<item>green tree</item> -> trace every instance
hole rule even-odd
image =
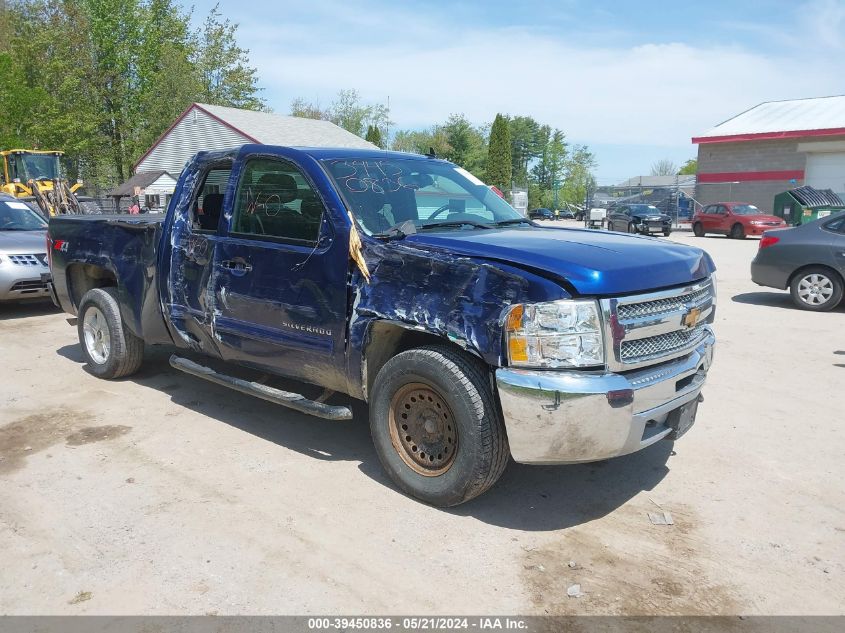
[[[567,145],[565,141],[565,135],[559,130],[555,129],[546,135],[546,141],[543,146],[538,161],[532,169],[532,175],[542,190],[553,192],[556,182],[560,182],[564,175],[564,171],[567,154]],[[543,206],[554,205],[553,197]]]
[[[492,125],[488,147],[487,170],[487,182],[505,192],[511,189],[512,166],[511,143],[510,130],[507,117],[497,114]]]
[[[304,98],[298,97],[291,102],[290,115],[303,118],[322,120],[328,120],[328,115],[322,110],[318,104],[306,101]]]
[[[356,89],[344,89],[339,91],[336,98],[328,108],[323,109],[317,104],[298,97],[291,102],[291,115],[330,121],[352,133],[364,138],[370,125],[382,129],[388,129],[392,122],[389,118],[389,108],[384,104],[367,104],[362,101]]]
[[[255,110],[264,110],[267,106],[260,97],[257,76],[257,70],[249,65],[248,50],[240,48],[236,42],[237,25],[222,17],[219,10],[219,5],[215,5],[207,17],[203,25],[195,36],[199,40],[194,46],[193,60],[201,82],[201,100],[206,103]]]
[[[445,132],[441,126],[435,126],[426,130],[400,130],[395,133],[390,147],[395,151],[423,154],[427,154],[432,148],[438,157],[446,156],[450,150],[450,146]]]
[[[373,125],[369,125],[366,134],[365,139],[380,148],[383,148],[382,136],[380,130],[377,126]]]
[[[236,25],[222,19],[216,6],[200,29],[191,31],[189,15],[172,0],[22,0],[0,7],[3,35],[0,40],[0,64],[6,71],[0,92],[0,133],[5,140],[15,135],[16,144],[64,149],[74,171],[79,171],[89,183],[113,186],[128,177],[133,163],[192,100],[239,107],[262,108],[255,70],[248,66],[247,52],[235,44]]]
[[[584,204],[587,194],[595,188],[595,179],[592,172],[597,165],[595,157],[591,151],[584,145],[575,145],[565,163],[564,172],[565,184],[561,192],[563,200],[575,204]]]
[[[452,114],[442,127],[449,147],[443,155],[446,159],[460,166],[477,175],[483,175],[485,170],[487,150],[483,131],[470,123],[463,114]]]
[[[520,186],[527,186],[530,180],[529,168],[532,162],[540,156],[549,136],[550,130],[548,126],[543,126],[531,117],[525,116],[515,116],[508,120],[509,130],[511,139],[512,177],[513,182]]]
[[[651,176],[661,176],[676,175],[678,172],[678,167],[674,162],[669,159],[662,159],[652,164],[651,169]]]
[[[697,172],[697,159],[693,158],[686,161],[677,173],[680,175],[695,175]]]

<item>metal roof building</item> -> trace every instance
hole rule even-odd
[[[313,147],[342,147],[368,149],[377,149],[374,145],[330,122],[198,103],[194,103],[184,111],[170,127],[136,163],[134,169],[136,173],[162,170],[178,175],[189,158],[199,151],[223,149],[248,143],[275,145]]]
[[[725,201],[749,201],[764,210],[771,210],[775,195],[799,185],[807,185],[817,189],[830,189],[840,194],[845,193],[845,95],[762,103],[719,124],[698,136],[692,138],[692,142],[699,145],[696,199],[703,204]]]

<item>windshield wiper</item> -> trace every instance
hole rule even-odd
[[[534,222],[529,219],[525,218],[514,218],[496,222],[496,226],[504,226],[516,224],[528,224],[532,226],[537,226]]]
[[[493,228],[488,224],[479,222],[472,220],[446,220],[446,221],[423,224],[418,228],[423,229],[428,229],[446,227],[452,227],[471,226],[475,228],[481,228],[488,229]]]
[[[381,232],[372,234],[372,237],[379,239],[383,239],[388,241],[393,240],[403,239],[409,235],[412,235],[416,233],[416,226],[410,219],[396,224]]]

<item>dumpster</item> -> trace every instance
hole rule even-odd
[[[835,193],[830,189],[819,190],[809,186],[803,186],[779,194],[774,197],[773,214],[783,219],[788,224],[795,226],[845,210],[845,202]]]

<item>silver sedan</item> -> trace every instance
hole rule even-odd
[[[47,261],[46,234],[47,222],[27,204],[12,197],[0,194],[0,301],[11,301],[50,298],[47,283],[50,273]]]
[[[752,280],[759,285],[790,290],[794,303],[800,308],[815,311],[825,311],[833,309],[842,301],[845,284],[845,211],[794,228],[766,231],[761,238],[758,252],[751,265]]]

